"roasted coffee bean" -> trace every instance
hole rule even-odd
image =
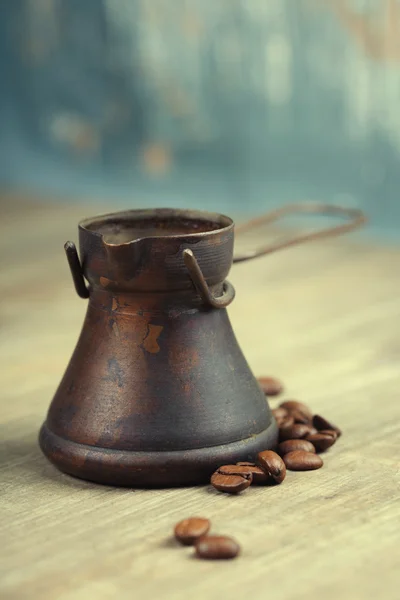
[[[277,423],[279,430],[284,429],[286,429],[292,427],[294,424],[294,420],[292,416],[290,415],[289,415],[282,420],[283,421],[277,422]]]
[[[304,424],[311,424],[311,421],[308,416],[306,416],[303,412],[296,410],[291,410],[289,414],[291,415],[294,420],[295,423]]]
[[[333,430],[322,430],[314,434],[310,434],[305,438],[313,444],[317,452],[324,452],[336,442],[337,436],[336,432]]]
[[[236,494],[246,489],[251,485],[252,481],[252,476],[250,472],[246,471],[239,474],[228,474],[220,473],[218,469],[211,477],[211,485],[219,491],[232,494]]]
[[[197,517],[191,517],[181,521],[176,525],[174,530],[175,536],[178,541],[184,545],[191,545],[195,543],[197,539],[207,534],[210,528],[210,522],[208,519]]]
[[[292,471],[301,471],[314,470],[319,468],[323,466],[323,462],[320,456],[314,453],[303,451],[305,450],[296,450],[284,455],[283,459],[287,468]]]
[[[261,388],[266,396],[276,396],[282,393],[284,388],[282,382],[277,379],[273,377],[261,377],[257,379]]]
[[[313,424],[314,426],[318,431],[323,430],[332,430],[336,432],[338,438],[342,435],[342,431],[336,426],[326,420],[326,419],[319,415],[314,415],[313,420]]]
[[[231,559],[236,557],[240,551],[240,547],[234,539],[226,536],[206,536],[201,538],[196,542],[195,549],[197,557],[205,559]]]
[[[228,465],[224,465],[218,468],[217,472],[223,475],[239,475],[248,478],[252,481],[252,468],[248,465],[244,465],[230,464]]]
[[[298,423],[296,423],[289,427],[281,427],[279,430],[279,437],[280,441],[285,441],[285,440],[306,438],[306,436],[312,433],[312,429],[309,425]]]
[[[230,475],[238,475],[236,474],[243,475],[250,474],[250,469],[248,468],[252,465],[226,464],[228,465],[222,465],[216,470],[220,473]]]
[[[250,483],[263,483],[262,479],[266,479],[265,474],[262,470],[253,463],[246,464],[224,465],[218,468],[218,473],[222,475],[239,475],[250,479]],[[254,475],[256,480],[254,480]]]
[[[280,404],[280,407],[286,408],[290,412],[295,411],[302,414],[308,419],[308,423],[312,421],[313,416],[312,412],[308,406],[300,402],[294,400],[290,400],[284,402]]]
[[[266,451],[260,452],[257,456],[257,462],[262,469],[268,476],[268,483],[273,483],[280,484],[285,479],[286,473],[286,467],[281,457],[276,453],[267,449]]]
[[[252,475],[252,484],[257,485],[266,485],[268,482],[268,475],[258,466],[254,463],[248,462],[239,462],[236,466],[243,466],[249,468]]]
[[[279,453],[282,456],[290,452],[297,450],[303,450],[308,452],[315,453],[316,452],[315,448],[311,442],[304,439],[290,439],[292,440],[287,440],[280,443],[278,447]]]
[[[289,414],[287,410],[284,408],[279,407],[271,411],[273,415],[277,422],[278,426],[279,427],[281,423],[282,423],[287,419]]]

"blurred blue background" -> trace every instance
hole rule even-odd
[[[283,203],[310,199],[363,207],[370,217],[373,232],[399,240],[400,131],[400,0],[2,0],[0,7],[0,65],[2,76],[0,99],[0,187],[60,201],[99,201],[136,206],[166,206],[207,208],[223,212],[252,215]]]

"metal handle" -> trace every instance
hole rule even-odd
[[[289,215],[297,213],[306,213],[318,215],[340,216],[350,219],[348,223],[303,234],[287,240],[281,241],[256,249],[244,254],[234,256],[233,262],[237,263],[269,254],[279,250],[310,241],[323,238],[333,237],[357,229],[368,221],[365,215],[360,209],[349,209],[344,207],[326,204],[312,203],[298,203],[296,204],[288,205],[270,212],[263,216],[251,220],[243,225],[236,228],[236,232],[241,233],[262,225],[269,224]]]
[[[183,256],[184,262],[188,270],[193,283],[204,302],[215,308],[225,308],[232,302],[235,296],[235,291],[232,285],[227,280],[223,284],[223,294],[219,297],[215,297],[211,292],[206,281],[198,263],[191,249],[185,249],[183,252]]]
[[[89,297],[89,291],[87,287],[84,279],[83,272],[79,257],[74,243],[70,241],[67,241],[64,246],[67,258],[71,272],[75,288],[77,293],[80,297],[85,299]]]

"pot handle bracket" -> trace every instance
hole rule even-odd
[[[235,289],[226,279],[223,284],[223,294],[219,297],[215,297],[211,292],[206,281],[199,265],[191,249],[185,249],[183,252],[183,258],[185,265],[189,272],[190,277],[197,291],[205,303],[215,308],[225,308],[232,302],[235,296]]]
[[[67,241],[64,246],[64,250],[65,250],[72,277],[74,283],[75,289],[79,297],[85,299],[89,297],[89,290],[86,285],[81,264],[75,244],[71,241]]]

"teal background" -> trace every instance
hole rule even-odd
[[[53,199],[92,200],[129,205],[193,207],[253,215],[283,203],[309,199],[362,207],[371,219],[370,231],[392,239],[400,239],[399,170],[400,142],[400,4],[398,0],[348,0],[3,0],[0,4],[0,128],[0,184],[4,188],[27,190]]]

